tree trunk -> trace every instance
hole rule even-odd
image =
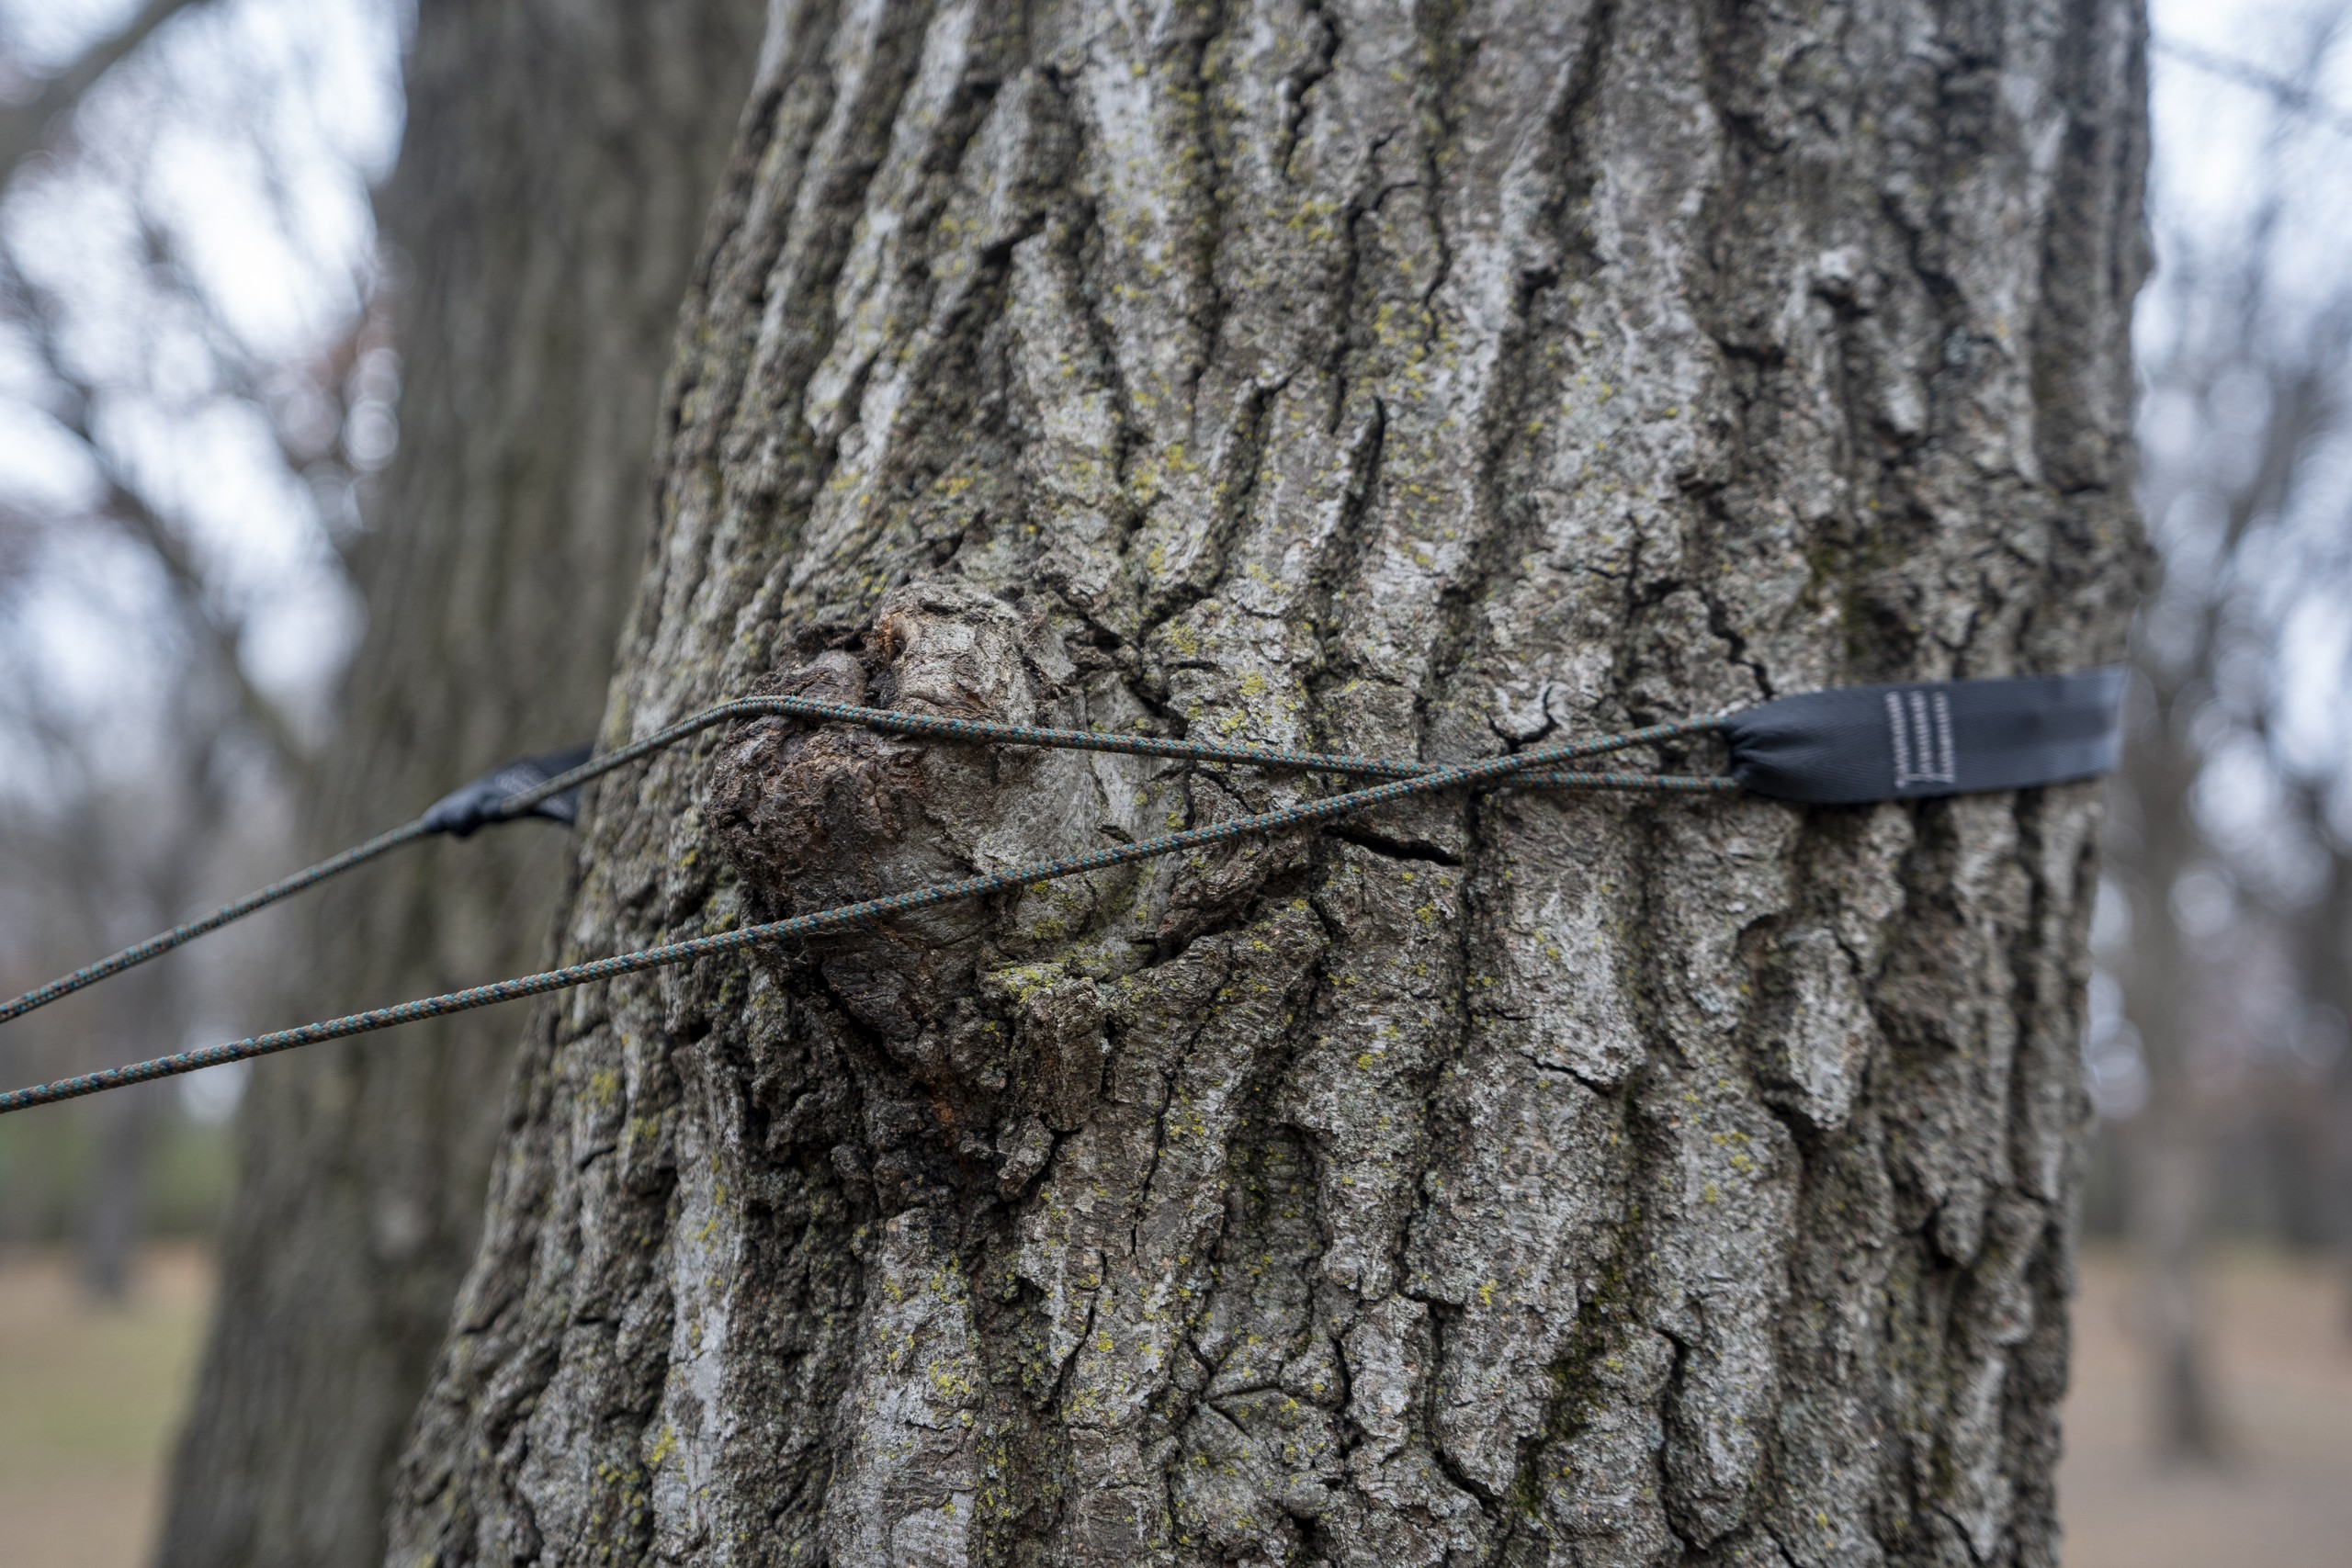
[[[798,947],[571,992],[529,1033],[483,1234],[394,1502],[392,1562],[2054,1562],[2052,1485],[2083,1106],[2077,1056],[2098,788],[2079,786],[1860,811],[1515,794],[1434,801],[1263,846],[1120,870]],[[1673,6],[1046,7],[868,3],[780,8],[687,328],[661,468],[659,536],[605,716],[608,745],[726,696],[776,684],[935,710],[1455,760],[1851,681],[2075,669],[2117,656],[2139,550],[2128,497],[2126,313],[2142,272],[2142,18],[2124,0],[1951,14],[1916,2],[1816,16]],[[1124,759],[929,746],[766,723],[672,753],[604,787],[584,831],[563,945],[579,957],[1262,808],[1321,786]]]
[[[119,1095],[122,1104],[107,1107],[98,1114],[96,1156],[80,1223],[79,1273],[84,1289],[96,1300],[119,1305],[125,1302],[130,1291],[132,1256],[141,1224],[150,1155],[169,1089],[141,1085],[139,1093]]]
[[[179,780],[154,797],[97,802],[78,838],[86,852],[70,860],[94,891],[129,882],[140,891],[131,918],[147,930],[178,919],[198,889],[205,861],[220,840],[232,805],[222,785],[219,753],[224,705],[185,691],[174,738]],[[125,1103],[93,1107],[97,1126],[96,1156],[82,1214],[80,1271],[85,1288],[100,1300],[120,1303],[130,1288],[134,1250],[143,1230],[151,1159],[177,1086],[150,1084],[114,1097]],[[171,1049],[198,1006],[192,953],[174,953],[116,978],[96,1000],[103,1026],[96,1032],[108,1058],[122,1061]],[[130,868],[121,866],[120,842],[138,842],[135,821],[169,804],[164,852],[132,853]],[[100,939],[82,944],[85,952],[111,947],[99,899],[85,899],[88,914],[81,923]]]
[[[357,568],[370,618],[347,688],[342,732],[307,828],[314,849],[337,848],[398,822],[485,768],[593,733],[650,519],[650,460],[677,308],[750,80],[763,12],[758,0],[492,4],[426,0],[417,17],[402,161],[383,204],[387,235],[406,261],[393,294],[402,378],[401,446]],[[476,1235],[519,1020],[511,1014],[441,1021],[398,1040],[339,1047],[260,1066],[241,1119],[241,1182],[222,1243],[223,1293],[193,1414],[181,1439],[160,1561],[168,1568],[355,1565],[379,1560],[390,1476]],[[322,1016],[526,969],[541,956],[563,876],[560,833],[530,824],[414,851],[338,886],[301,915],[280,1006],[288,1018]]]
[[[2304,1027],[2325,1029],[2337,1054],[2327,1063],[2324,1103],[2320,1110],[2320,1204],[2327,1242],[2334,1251],[2345,1289],[2342,1325],[2347,1337],[2352,1337],[2352,1053],[2342,1032],[2352,1021],[2352,850],[2330,835],[2316,791],[2307,796],[2303,818],[2311,831],[2326,844],[2329,874],[2324,896],[2299,914],[2294,929],[2302,995],[2307,1007],[2333,1015],[2324,1024],[2308,1020]]]
[[[2172,910],[2171,895],[2205,850],[2192,799],[2202,760],[2188,731],[2206,688],[2151,658],[2143,659],[2115,794],[2127,876],[2119,879],[2131,911],[2131,951],[2122,974],[2125,1011],[2139,1032],[2149,1077],[2148,1104],[2120,1129],[2129,1154],[2128,1227],[2143,1273],[2137,1328],[2146,1346],[2150,1446],[2163,1459],[2203,1464],[2219,1462],[2225,1450],[2223,1423],[2211,1368],[2202,1289],[2213,1167],[2211,1107],[2201,1103],[2192,1059],[2211,1016],[2210,966]],[[2210,655],[2192,668],[2211,670]]]

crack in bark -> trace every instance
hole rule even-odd
[[[1286,176],[1295,180],[1294,164],[1303,127],[1310,107],[1306,97],[1332,71],[1341,40],[1340,29],[1322,0],[1305,0],[1301,9],[1320,33],[1318,42],[1307,63],[1284,76],[1280,88],[1289,96],[1290,111],[1285,118],[1275,164]]]
[[[1250,503],[1264,468],[1270,412],[1276,397],[1289,385],[1287,376],[1275,382],[1252,384],[1246,395],[1235,428],[1235,440],[1214,488],[1218,498],[1205,547],[1211,565],[1196,581],[1178,585],[1149,607],[1138,641],[1144,640],[1190,609],[1216,596],[1227,579],[1233,545],[1249,515]]]

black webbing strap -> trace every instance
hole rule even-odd
[[[1851,804],[2030,787],[2092,776],[2112,770],[2120,754],[2119,709],[2126,671],[2112,668],[2063,675],[1838,688],[1779,699],[1732,714],[1724,721],[1733,775],[1743,788],[1774,798],[1813,804]],[[464,838],[483,826],[508,819],[500,804],[585,763],[593,748],[582,746],[511,763],[453,792],[434,805],[422,818],[427,829]],[[577,816],[577,789],[548,797],[522,813],[571,824]]]
[[[1863,686],[1828,690],[1774,700],[1728,716],[1724,722],[1733,774],[1747,790],[1775,798],[1812,804],[1849,804],[2030,787],[2093,776],[2112,770],[2120,755],[2120,708],[2127,671],[2109,668],[2063,675]]]
[[[583,744],[564,750],[514,761],[458,789],[434,804],[420,819],[426,829],[464,839],[485,825],[531,815],[570,824],[576,822],[578,808],[577,787],[547,798],[511,817],[499,809],[506,799],[537,787],[585,763],[593,750],[593,745]]]

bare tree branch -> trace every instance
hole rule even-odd
[[[2241,60],[2164,35],[2152,40],[2153,51],[2218,77],[2269,96],[2281,107],[2344,135],[2352,137],[2352,113],[2338,107],[2308,85]]]
[[[241,716],[267,746],[294,783],[306,780],[316,761],[276,702],[256,687],[245,671],[238,649],[243,628],[241,619],[221,612],[212,599],[203,577],[179,535],[138,492],[120,481],[112,463],[101,456],[98,462],[107,489],[105,514],[149,550],[163,568],[188,624],[206,644],[206,651],[233,689]]]
[[[307,779],[316,760],[277,704],[251,681],[239,654],[243,621],[220,606],[181,534],[138,490],[91,426],[89,412],[96,391],[66,360],[48,303],[6,255],[0,254],[0,296],[13,299],[28,344],[55,385],[67,395],[50,415],[83,446],[104,492],[96,512],[145,548],[161,567],[182,620],[198,638],[208,660],[235,694],[239,712],[296,784]]]
[[[94,85],[172,17],[207,0],[149,0],[119,31],[95,43],[25,103],[0,107],[0,187],[12,178],[19,164],[40,146],[55,125],[77,107]]]

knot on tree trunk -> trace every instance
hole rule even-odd
[[[1100,826],[1091,811],[1074,818],[1069,807],[1095,795],[1082,761],[1074,773],[1062,754],[906,739],[778,717],[751,723],[722,751],[709,782],[710,823],[761,919],[808,912],[1086,847]],[[955,583],[918,582],[891,592],[870,624],[764,684],[764,691],[940,715],[1023,723],[1073,724],[1070,660],[1044,619]],[[811,941],[807,953],[830,997],[929,1089],[988,1113],[1009,1081],[1005,1043],[1036,982],[981,986],[978,973],[1014,957],[980,940],[991,918],[986,903],[976,900],[897,917],[885,925]],[[1057,1072],[1034,1094],[1054,1124],[1068,1121],[1074,1092]],[[1072,923],[1046,918],[1040,940],[1067,939]]]

